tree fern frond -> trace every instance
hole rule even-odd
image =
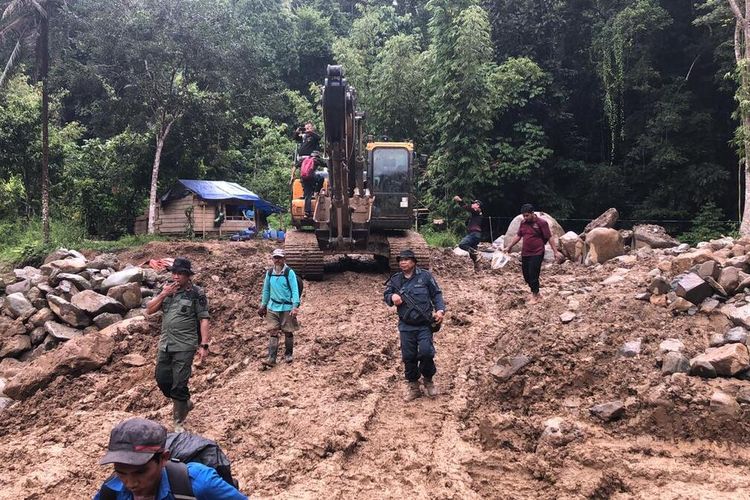
[[[0,88],[3,87],[12,69],[15,65],[16,61],[20,55],[21,49],[21,39],[19,38],[10,55],[7,62],[3,72],[0,76]]]

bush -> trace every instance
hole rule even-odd
[[[706,241],[737,232],[736,224],[725,221],[723,211],[712,202],[707,202],[700,210],[694,219],[692,220],[691,229],[678,237],[679,241],[693,245],[702,241]]]
[[[420,230],[420,232],[430,247],[451,248],[456,247],[461,238],[454,232],[450,231],[435,231],[434,229],[428,227]]]

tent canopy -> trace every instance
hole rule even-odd
[[[193,193],[204,200],[211,201],[233,201],[241,203],[244,202],[253,202],[258,210],[267,214],[276,213],[281,213],[283,209],[259,197],[259,196],[236,183],[223,181],[194,180],[178,179],[179,184],[174,186],[161,197],[161,203],[167,203],[172,200],[184,197],[189,192]]]

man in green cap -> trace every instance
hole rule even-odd
[[[188,381],[191,375],[193,359],[197,351],[201,364],[207,354],[210,340],[208,303],[204,291],[192,283],[191,278],[193,273],[190,260],[178,256],[170,268],[173,281],[167,284],[163,289],[147,306],[147,314],[153,314],[160,310],[163,312],[161,336],[159,341],[157,362],[155,376],[158,386],[165,396],[173,400],[173,417],[176,433],[184,430],[184,421],[193,404],[190,400]]]

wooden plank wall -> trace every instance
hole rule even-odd
[[[194,204],[194,196],[190,195],[183,198],[173,201],[161,208],[160,213],[155,224],[156,232],[162,234],[184,234],[186,229],[187,219],[184,210]]]

